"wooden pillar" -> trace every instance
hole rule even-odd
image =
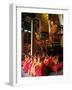
[[[33,18],[31,21],[31,55],[33,55]]]

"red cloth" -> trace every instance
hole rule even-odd
[[[57,73],[58,69],[62,68],[63,67],[63,63],[61,63],[63,62],[59,63],[51,67],[52,70]]]
[[[58,66],[58,68],[63,68],[63,62],[60,62]]]
[[[29,71],[31,68],[33,63],[31,61],[29,65]]]
[[[30,62],[30,60],[28,60],[24,62],[23,68],[25,73],[27,73],[29,68]]]
[[[36,68],[36,76],[42,76],[42,65],[37,65]]]
[[[55,65],[51,67],[52,70],[57,73],[57,68],[58,70],[57,65]]]
[[[24,70],[27,74],[29,67],[29,63],[27,63],[24,67]]]
[[[51,67],[52,65],[53,60],[50,56],[48,59],[49,61],[49,65],[47,66]]]

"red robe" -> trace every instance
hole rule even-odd
[[[42,64],[38,64],[36,67],[36,76],[42,76]]]
[[[27,60],[24,64],[23,69],[24,67],[24,72],[27,73],[29,68],[30,62],[30,60]]]

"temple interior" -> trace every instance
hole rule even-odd
[[[22,68],[21,75],[22,77],[29,76],[44,76],[59,75],[63,75],[63,26],[64,28],[63,23],[63,14],[56,14],[40,13],[22,13],[21,16],[21,40],[22,38],[21,45],[21,70]]]

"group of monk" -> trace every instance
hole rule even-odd
[[[27,73],[31,76],[47,76],[51,74],[49,73],[54,72],[56,74],[58,74],[58,71],[63,68],[63,62],[59,62],[59,56],[47,56],[49,55],[43,56],[38,55],[36,56],[37,55],[32,56],[28,55],[25,55],[22,59],[21,65],[22,69],[24,72],[25,73]],[[49,72],[50,70],[51,72]]]

